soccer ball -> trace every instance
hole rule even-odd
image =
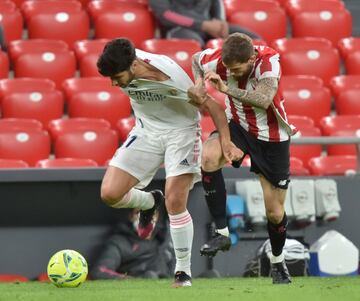
[[[54,254],[49,261],[47,268],[47,273],[49,278],[52,283],[58,287],[77,287],[86,280],[88,272],[88,267],[87,263],[85,259],[81,254],[76,251],[72,250],[61,250]]]

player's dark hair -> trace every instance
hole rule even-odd
[[[246,63],[249,59],[255,52],[252,40],[250,37],[245,34],[239,33],[235,33],[230,35],[225,40],[222,49],[221,57],[222,55],[222,60],[226,65],[234,63]]]
[[[99,58],[97,62],[97,66],[99,73],[105,76],[109,77],[121,72],[128,70],[136,57],[135,48],[131,41],[127,39],[123,38],[118,38],[120,39],[115,39],[107,43],[104,48],[102,53]]]

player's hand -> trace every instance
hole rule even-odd
[[[206,71],[204,79],[208,81],[209,81],[212,86],[219,91],[224,93],[226,92],[228,87],[225,84],[222,80],[220,76],[216,73],[212,71]]]
[[[226,162],[230,164],[234,161],[239,161],[244,155],[243,151],[241,149],[237,148],[233,142],[229,141],[227,142],[223,142],[221,143],[224,159],[225,157]]]
[[[189,88],[187,92],[188,96],[190,99],[190,103],[196,106],[200,106],[204,104],[207,99],[207,93],[204,81],[202,78],[200,78],[196,80],[195,85]]]

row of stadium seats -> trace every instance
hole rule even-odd
[[[4,52],[0,52],[0,78],[9,78],[11,68],[14,72],[14,77],[27,77],[48,78],[54,80],[59,89],[63,80],[75,76],[79,69],[80,77],[87,77],[100,76],[97,70],[96,63],[99,55],[102,51],[104,46],[109,40],[105,39],[95,40],[81,40],[75,42],[73,50],[70,50],[64,41],[58,40],[35,39],[31,40],[17,40],[10,43],[8,47],[8,55]],[[332,46],[331,42],[323,38],[305,37],[307,38],[286,38],[275,40],[271,46],[277,50],[281,56],[282,71],[283,75],[314,75],[322,79],[325,86],[329,86],[331,78],[341,74],[341,59],[345,62],[346,74],[360,74],[360,38],[353,37],[342,39],[339,44],[340,52]],[[148,52],[164,54],[172,58],[191,76],[191,58],[193,54],[201,50],[199,43],[193,40],[163,39],[151,39],[143,42],[140,48]],[[212,40],[208,42],[208,46],[213,47],[221,45],[222,40]]]
[[[6,0],[0,5],[1,23],[4,27],[7,42],[21,38],[23,34],[23,29],[27,28],[29,38],[63,39],[71,48],[76,40],[88,39],[93,24],[95,38],[112,38],[123,36],[131,38],[136,46],[140,47],[144,40],[154,38],[156,30],[156,23],[152,14],[148,7],[142,3],[119,0],[96,0],[88,2],[86,9],[76,0],[63,1],[59,0],[44,0],[40,1],[32,0],[24,1],[21,5],[21,10],[14,6],[10,0]],[[310,36],[328,38],[335,47],[340,39],[351,36],[352,28],[352,21],[351,14],[345,7],[342,1],[326,0],[320,0],[316,2],[307,0],[288,0],[284,9],[276,0],[229,1],[224,0],[227,18],[229,22],[245,27],[258,33],[270,45],[275,39],[287,37],[288,21],[289,17],[292,37],[301,37]]]

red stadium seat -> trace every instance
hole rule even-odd
[[[90,26],[89,18],[86,12],[81,10],[81,11],[70,12],[48,13],[39,13],[30,18],[28,22],[28,31],[30,40],[38,38],[45,39],[52,39],[62,40],[66,42],[71,49],[75,41],[80,40],[87,39],[89,34]]]
[[[58,88],[60,88],[63,81],[68,78],[72,78],[75,74],[76,70],[76,61],[74,53],[70,51],[62,51],[60,52],[29,53],[20,56],[14,64],[14,69],[15,77],[23,77],[46,78],[53,80]]]
[[[111,93],[118,92],[120,88],[112,86],[110,79],[106,78],[98,77],[90,77],[88,78],[71,78],[64,81],[62,85],[63,90],[65,94],[66,100],[68,100],[75,94],[81,92],[100,92],[105,91]]]
[[[79,62],[80,76],[83,77],[101,77],[102,75],[98,72],[97,63],[99,56],[99,54],[91,54],[84,56]]]
[[[104,119],[92,118],[71,118],[69,119],[61,119],[51,120],[48,125],[48,130],[50,134],[53,141],[55,141],[59,135],[70,132],[79,131],[87,131],[106,130],[111,128],[110,123]],[[1,122],[0,124],[0,130],[1,128]]]
[[[22,160],[8,159],[0,159],[0,168],[6,169],[9,168],[28,168],[29,166],[26,162]]]
[[[106,38],[111,39],[119,37],[125,37],[131,39],[135,46],[136,47],[140,47],[142,42],[145,40],[154,38],[155,28],[155,23],[152,15],[148,9],[141,5],[128,4],[122,3],[123,4],[111,10],[100,13],[98,17],[94,19],[95,35],[96,38]]]
[[[340,39],[339,43],[338,44],[338,48],[343,59],[346,59],[347,56],[352,53],[356,51],[360,51],[360,38],[358,37],[348,37],[346,38]]]
[[[310,1],[308,0],[291,0],[287,2],[285,6],[287,13],[290,18],[292,18],[301,12],[318,12],[330,10],[341,10],[345,8],[345,4],[341,1],[325,0]]]
[[[107,39],[97,39],[95,40],[80,40],[75,42],[74,47],[74,51],[76,56],[78,60],[80,60],[88,55],[92,55],[93,54],[97,55],[101,54],[103,50],[105,45],[111,40]]]
[[[304,167],[302,160],[301,160],[298,158],[294,157],[290,157],[290,174],[293,176],[308,176],[310,173],[308,169]]]
[[[78,159],[72,158],[59,158],[55,159],[48,159],[40,160],[36,163],[35,167],[42,168],[77,168],[82,167],[80,168],[89,167],[97,167],[98,165],[94,160],[88,159],[84,159],[76,158]]]
[[[41,122],[35,119],[15,118],[1,118],[0,121],[0,132],[5,131],[24,131],[28,130],[33,131],[39,131],[43,130],[43,126]]]
[[[313,119],[307,116],[301,115],[288,115],[287,118],[289,123],[293,125],[299,130],[306,128],[311,128],[315,127],[315,123]]]
[[[61,1],[63,0],[44,0],[40,1],[34,0],[27,0],[22,4],[21,9],[24,16],[27,21],[31,18],[39,14],[54,14],[64,12],[69,13],[81,11],[82,7],[80,2],[75,0]]]
[[[281,54],[292,51],[300,50],[304,50],[304,51],[312,49],[329,49],[333,48],[333,46],[330,40],[324,38],[314,37],[301,37],[299,38],[287,38],[277,39],[273,41],[272,46],[275,50],[276,50]]]
[[[192,55],[197,52],[201,51],[201,46],[198,42],[194,40],[176,39],[150,39],[152,40],[147,40],[142,43],[141,48],[145,51],[158,54],[163,54],[168,56],[177,62],[187,73],[193,79],[191,65],[192,67]]]
[[[11,12],[16,10],[17,8],[16,4],[12,1],[4,0],[6,1],[1,1],[0,4],[0,11],[1,13],[6,12]]]
[[[23,28],[23,19],[21,14],[19,10],[18,9],[12,10],[7,10],[3,8],[3,10],[0,10],[0,25],[3,27],[5,43],[8,44],[13,40],[17,40],[22,38]]]
[[[239,11],[235,13],[230,17],[229,22],[239,25],[257,33],[270,45],[272,41],[276,39],[285,37],[287,30],[287,25],[286,14],[284,10],[280,7],[276,7],[266,10],[263,9],[250,11],[250,10]]]
[[[305,89],[320,88],[324,86],[323,84],[323,80],[320,78],[315,76],[307,75],[285,75],[281,77],[281,78],[279,86],[281,91],[284,89],[286,90],[295,89]]]
[[[18,159],[27,162],[30,166],[34,166],[37,161],[39,160],[48,158],[50,154],[50,137],[46,131],[2,131],[0,133],[0,158],[9,159]]]
[[[107,160],[111,158],[118,147],[118,136],[114,130],[98,130],[94,131],[78,131],[66,133],[57,137],[55,144],[55,158],[76,158],[91,159],[97,162],[101,166],[103,166]]]
[[[331,109],[331,94],[329,89],[325,87],[320,88],[304,89],[284,89],[282,92],[285,99],[285,103],[284,104],[287,114],[298,115],[303,115],[312,118],[314,121],[316,126],[319,125],[320,120],[324,117],[330,115]]]
[[[330,82],[330,86],[333,96],[337,97],[340,93],[349,89],[356,89],[360,88],[360,75],[341,75],[339,76],[333,77]]]
[[[334,47],[337,47],[339,40],[343,38],[351,36],[352,30],[352,20],[350,12],[344,8],[340,10],[327,10],[315,12],[300,12],[295,15],[292,19],[292,35],[295,37],[307,37],[305,36],[321,37],[329,39],[333,43]]]
[[[345,62],[346,74],[350,74],[348,75],[355,74],[360,74],[360,50],[351,53],[346,57]]]
[[[338,155],[352,155],[356,156],[357,154],[357,146],[354,144],[335,144],[333,145],[328,145],[327,148],[327,154],[331,156]],[[344,137],[349,137],[356,136],[354,137],[360,136],[360,132],[359,129],[357,130],[339,130],[334,132],[331,136]]]
[[[2,109],[2,116],[6,118],[26,118],[39,120],[43,125],[46,128],[50,120],[54,119],[61,118],[64,112],[64,102],[63,95],[60,91],[56,90],[54,91],[42,92],[20,93],[13,93],[8,95],[3,98],[1,107]]]
[[[76,94],[69,100],[68,111],[70,117],[102,118],[109,121],[113,128],[115,128],[117,121],[121,118],[129,117],[131,113],[131,109],[129,96],[125,94],[118,88],[117,92],[113,92],[111,93],[103,91],[104,92],[81,92]]]
[[[360,116],[360,103],[359,98],[360,92],[360,88],[356,88],[358,89],[349,89],[342,92],[336,97],[335,101],[335,105],[337,114],[342,115],[348,115],[359,114]]]
[[[360,129],[360,115],[336,115],[334,116],[329,116],[325,117],[320,121],[320,125],[323,135],[328,136],[332,136],[335,132],[339,131],[356,130]]]
[[[12,62],[16,61],[17,58],[23,54],[30,53],[38,53],[51,52],[66,51],[69,49],[67,44],[64,41],[60,40],[33,39],[31,40],[15,40],[10,43],[8,48],[9,56]]]
[[[9,66],[9,61],[8,57],[6,53],[0,50],[0,78],[8,78],[9,74],[10,67]]]
[[[244,0],[223,0],[226,15],[226,19],[230,19],[231,16],[235,13],[239,11],[250,10],[250,11],[259,10],[266,10],[271,9],[275,7],[279,7],[280,5],[277,1],[273,0],[254,0],[250,1]]]
[[[13,79],[6,79],[0,80],[0,99],[7,95],[11,93],[34,92],[40,92],[55,91],[56,87],[55,83],[51,80],[47,79],[29,78],[17,78]]]
[[[325,157],[319,157],[313,158],[309,160],[309,167],[311,175],[322,176],[330,176],[352,174],[356,172],[358,168],[357,160],[356,156],[327,156]]]
[[[26,277],[22,275],[10,274],[0,274],[0,282],[26,282],[30,280]]]
[[[319,145],[296,145],[292,144],[290,147],[290,153],[291,157],[295,157],[300,159],[303,163],[305,168],[308,168],[308,162],[310,158],[320,156],[320,155],[322,151],[322,147],[319,143]],[[303,136],[306,137],[316,137],[321,136],[321,133],[319,128],[313,127],[315,128],[304,128],[299,131],[297,135]],[[295,137],[292,139],[296,139]]]
[[[119,136],[120,142],[124,142],[127,138],[129,133],[135,125],[136,124],[136,120],[135,117],[131,116],[131,117],[119,119],[116,125]]]
[[[330,79],[340,73],[340,59],[338,51],[334,48],[330,49],[318,49],[310,48],[307,50],[294,50],[287,52],[281,54],[281,62],[282,70],[284,75],[313,75],[319,77],[323,80],[325,85],[329,85]]]
[[[211,117],[209,116],[203,116],[200,122],[200,123],[202,130],[202,137],[201,137],[204,142],[215,129],[216,131],[216,128]]]
[[[38,281],[43,282],[50,282],[49,277],[48,279],[48,275],[45,271],[44,273],[40,274],[37,278]]]

